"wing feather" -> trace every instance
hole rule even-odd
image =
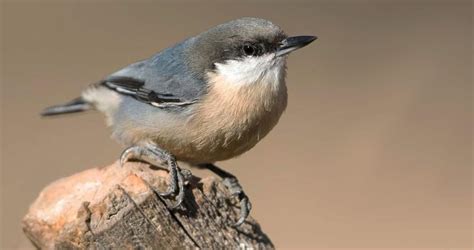
[[[121,94],[133,97],[137,100],[161,108],[169,107],[184,106],[192,104],[199,100],[206,91],[206,85],[202,75],[191,70],[187,62],[187,57],[185,52],[186,44],[192,41],[189,39],[173,47],[164,50],[145,60],[134,63],[114,73],[105,79],[101,84]]]

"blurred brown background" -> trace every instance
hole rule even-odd
[[[91,167],[107,165],[115,161],[122,149],[110,139],[101,114],[91,113],[55,119],[41,119],[38,114],[43,107],[65,101],[78,95],[83,87],[130,63],[145,58],[174,43],[222,22],[243,16],[255,16],[269,19],[280,25],[291,35],[313,34],[321,37],[316,42],[289,57],[288,67],[289,107],[274,131],[254,149],[241,157],[219,164],[238,176],[254,205],[252,213],[279,248],[359,247],[366,248],[472,247],[472,115],[472,1],[335,1],[242,3],[188,2],[177,3],[127,2],[3,2],[1,15],[2,29],[1,81],[2,227],[1,248],[32,248],[20,229],[20,220],[41,189],[52,181]]]

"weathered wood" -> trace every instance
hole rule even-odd
[[[54,248],[82,249],[86,248],[99,249],[134,248],[162,249],[175,248],[251,248],[263,249],[273,248],[271,241],[261,230],[257,222],[251,218],[238,228],[231,226],[237,219],[239,209],[220,180],[213,177],[202,179],[193,176],[188,182],[184,201],[181,207],[173,210],[168,208],[171,200],[157,196],[156,191],[165,190],[167,186],[167,171],[142,163],[128,163],[122,168],[116,163],[108,167],[91,169],[59,180],[51,184],[42,191],[23,220],[23,230],[36,247],[50,249]]]

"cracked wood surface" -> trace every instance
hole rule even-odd
[[[164,191],[167,186],[167,171],[143,163],[131,162],[122,167],[116,163],[104,168],[95,168],[55,181],[42,191],[23,220],[23,230],[36,247],[48,249],[85,249],[147,248],[152,249],[187,248],[246,248],[269,249],[274,248],[270,240],[261,230],[258,224],[253,218],[249,218],[242,226],[236,228],[231,225],[237,220],[239,210],[236,201],[230,197],[227,190],[220,180],[214,177],[202,179],[193,176],[187,183],[184,203],[175,210],[168,209],[170,201],[157,195],[155,191]]]

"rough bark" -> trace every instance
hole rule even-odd
[[[273,248],[271,241],[261,230],[257,222],[250,217],[242,226],[236,228],[231,225],[237,220],[239,210],[235,198],[230,197],[227,190],[220,180],[214,177],[202,179],[193,176],[188,182],[184,203],[178,209],[169,209],[170,199],[158,196],[156,192],[165,190],[167,186],[167,171],[142,163],[128,163],[122,168],[116,163],[107,167],[91,169],[56,181],[42,191],[23,220],[23,230],[36,247],[50,249],[54,248],[91,249],[142,248],[155,249],[184,248],[251,248],[263,249]]]

